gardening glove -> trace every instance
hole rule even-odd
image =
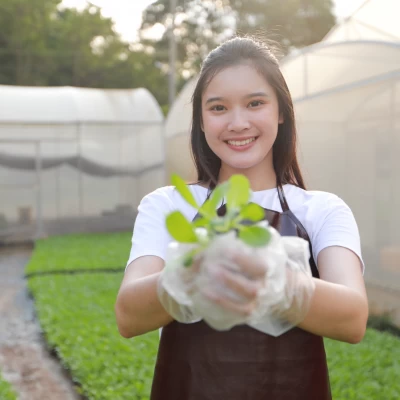
[[[271,238],[270,242],[264,247],[249,247],[232,232],[216,237],[210,245],[204,252],[196,279],[196,289],[190,292],[194,309],[210,326],[217,330],[227,330],[237,325],[246,323],[256,329],[277,337],[297,324],[304,318],[308,311],[315,285],[312,278],[308,262],[309,255],[308,244],[305,240],[295,237],[281,237],[275,229],[269,227]]]
[[[248,324],[256,329],[274,336],[279,336],[289,330],[303,321],[309,310],[315,290],[315,282],[312,276],[309,260],[310,256],[309,245],[307,241],[298,237],[281,237],[280,241],[286,254],[286,262],[280,266],[284,272],[283,280],[284,284],[276,295],[275,299],[272,300],[269,292],[271,283],[274,279],[267,280],[264,288],[259,291],[259,306],[253,313],[248,320]]]
[[[280,235],[276,230],[268,226],[267,222],[263,221],[257,225],[268,228],[271,234],[271,239],[267,246],[261,247],[250,247],[237,237],[235,232],[230,232],[216,237],[204,252],[196,279],[196,288],[191,295],[194,307],[207,323],[216,330],[228,330],[236,325],[248,323],[254,315],[254,321],[258,321],[257,315],[264,317],[270,306],[275,304],[278,296],[282,294],[284,283],[284,270],[282,266],[286,261],[286,254],[280,240]],[[266,289],[268,281],[268,291]]]
[[[196,272],[195,268],[184,267],[184,257],[186,253],[194,249],[196,245],[191,245],[183,243],[171,242],[168,247],[167,251],[165,268],[160,273],[157,286],[157,293],[159,301],[167,312],[177,321],[183,323],[192,323],[200,321],[201,317],[194,311],[192,301],[188,294],[190,290],[193,290],[195,276]]]

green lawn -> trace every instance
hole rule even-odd
[[[75,378],[82,386],[83,392],[91,399],[144,399],[148,397],[155,359],[158,332],[130,340],[123,339],[117,331],[114,313],[114,305],[117,291],[123,274],[101,274],[34,277],[30,279],[29,286],[35,298],[38,315],[50,346],[55,348],[58,354]]]
[[[16,394],[15,393],[11,387],[11,385],[2,378],[0,373],[0,399],[3,400],[17,400]]]
[[[148,400],[158,341],[158,331],[129,340],[121,338],[117,331],[114,313],[115,299],[123,274],[102,272],[65,275],[35,276],[29,279],[29,286],[34,296],[39,319],[50,346],[55,349],[66,367],[70,369],[75,380],[81,385],[82,391],[89,399],[98,400]],[[362,344],[353,345],[326,340],[334,400],[400,400],[400,384],[398,378],[400,374],[400,339],[394,336],[369,329]],[[59,270],[124,267],[130,248],[131,233],[99,235],[76,235],[40,240],[26,271],[32,272]]]
[[[125,267],[129,254],[131,243],[132,232],[122,232],[124,233],[102,234],[93,234],[89,235],[79,234],[53,237],[36,241],[34,255],[30,261],[26,269],[26,273],[29,274],[40,272],[87,269],[103,269]]]
[[[400,339],[388,333],[384,333],[378,332],[372,329],[368,329],[364,339],[359,345],[350,345],[345,343],[329,340],[325,340],[334,400],[396,400],[400,399]]]

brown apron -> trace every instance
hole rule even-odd
[[[215,330],[202,321],[191,324],[184,324],[174,321],[163,328],[160,341],[151,394],[151,400],[332,400],[323,338],[296,327],[278,337],[271,336],[245,325],[234,326],[230,331],[219,331]],[[289,209],[282,187],[277,186],[283,213],[265,209],[266,220],[284,236],[298,236],[307,240],[311,244],[307,233],[300,222]],[[319,276],[311,251],[310,264],[314,278]],[[224,204],[217,212],[223,216],[226,210]]]

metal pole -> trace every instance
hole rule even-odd
[[[59,221],[61,217],[61,213],[60,211],[61,207],[60,203],[61,201],[60,188],[61,170],[62,166],[58,166],[56,170],[56,219]],[[57,143],[57,156],[61,157],[60,156],[60,138],[58,135],[56,145]]]
[[[44,237],[43,220],[42,212],[41,179],[42,168],[41,155],[40,142],[35,142],[36,158],[35,162],[36,176],[36,208],[37,220],[36,239]]]
[[[78,186],[79,208],[79,215],[82,219],[84,211],[83,186],[82,166],[82,125],[79,121],[77,125],[78,153]]]
[[[176,93],[176,68],[177,50],[177,46],[175,38],[174,30],[175,26],[175,19],[177,0],[170,0],[170,8],[171,18],[169,34],[169,42],[170,46],[169,53],[169,106],[171,107],[175,99]]]
[[[308,56],[306,53],[304,56],[304,66],[303,79],[303,83],[304,97],[307,97],[308,95]]]
[[[165,185],[169,185],[169,178],[167,169],[168,167],[168,154],[167,150],[168,140],[166,136],[166,125],[165,121],[162,121],[160,126],[159,128],[161,136],[162,152],[163,150],[162,157],[163,157],[162,162],[162,182],[163,186]]]
[[[391,203],[388,204],[389,209],[396,207],[395,199],[396,197],[395,189],[396,185],[396,181],[398,181],[398,177],[396,173],[396,163],[397,157],[396,128],[396,84],[393,82],[391,86],[390,101],[390,139],[389,143],[390,155],[389,154],[390,159],[389,174],[389,186]],[[393,246],[396,242],[395,238],[397,234],[397,226],[394,219],[390,219],[391,227],[391,231],[389,228],[390,236],[388,245],[389,244]]]
[[[117,175],[118,183],[118,190],[117,205],[120,205],[125,202],[125,197],[122,192],[125,185],[124,184],[125,177],[122,173],[123,167],[124,169],[123,158],[123,148],[122,150],[123,143],[122,145],[123,139],[123,133],[121,132],[122,128],[120,127],[119,126],[118,133],[118,140],[119,144],[118,153],[118,158],[119,174]]]

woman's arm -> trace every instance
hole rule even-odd
[[[303,329],[318,335],[354,344],[359,343],[362,339],[365,333],[368,316],[368,303],[360,261],[356,254],[346,248],[333,246],[323,249],[318,256],[318,267],[321,279],[315,279],[315,289],[307,317],[298,325]]]
[[[157,283],[160,272],[163,268],[164,262],[161,258],[154,256],[144,256],[138,258],[129,265],[127,269],[118,294],[115,306],[115,310],[117,323],[120,334],[125,338],[129,338],[143,334],[157,329],[164,326],[173,321],[173,319],[165,310],[159,301],[157,293]]]

